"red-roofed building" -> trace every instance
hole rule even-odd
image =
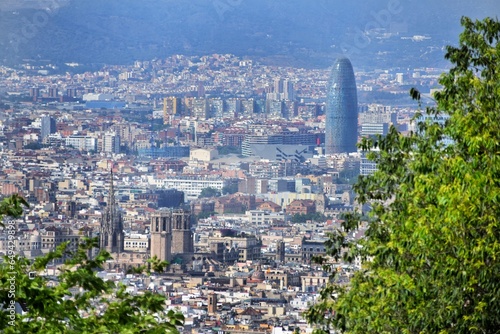
[[[315,201],[306,199],[307,200],[295,200],[290,203],[286,208],[287,212],[288,213],[292,215],[297,214],[307,214],[316,213],[316,207],[314,202]]]

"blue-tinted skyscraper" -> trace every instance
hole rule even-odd
[[[44,139],[51,134],[56,133],[57,129],[56,128],[56,121],[53,117],[49,116],[43,116],[41,119],[41,137],[42,141]]]
[[[358,116],[357,96],[357,92],[353,68],[348,58],[338,58],[333,67],[327,93],[326,120],[325,131],[325,150],[327,154],[356,152]]]

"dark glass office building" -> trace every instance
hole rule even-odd
[[[357,92],[353,68],[348,58],[338,58],[333,67],[327,93],[326,120],[325,131],[325,150],[326,154],[342,153],[356,152],[358,116],[357,99]]]
[[[42,141],[44,139],[51,134],[56,133],[57,130],[56,125],[56,121],[53,117],[49,116],[43,116],[41,119],[41,137]]]

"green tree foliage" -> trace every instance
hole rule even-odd
[[[237,192],[238,192],[238,184],[236,183],[232,183],[228,185],[223,187],[222,189],[222,193],[226,195],[229,194],[233,194]]]
[[[347,333],[498,333],[500,326],[500,62],[500,21],[488,18],[480,22],[462,18],[463,31],[458,47],[448,47],[446,57],[454,66],[441,77],[442,91],[435,95],[437,107],[425,111],[432,118],[447,113],[450,117],[444,126],[417,117],[419,131],[404,137],[393,128],[386,137],[363,141],[360,146],[364,150],[381,149],[368,153],[378,164],[379,170],[371,176],[360,178],[355,188],[360,203],[370,203],[372,219],[364,239],[354,242],[347,240],[347,233],[359,227],[359,219],[354,215],[348,216],[344,224],[344,230],[331,235],[328,243],[330,258],[322,258],[324,268],[331,271],[332,282],[322,291],[319,301],[307,311],[306,318],[317,326],[316,333],[324,333],[334,329]],[[340,285],[328,262],[333,259],[351,262],[356,258],[362,259],[362,267],[352,278],[348,287]],[[411,90],[412,97],[420,99],[419,91]],[[445,138],[453,140],[451,144],[446,144]]]
[[[132,295],[126,292],[126,287],[122,285],[117,286],[111,281],[105,281],[97,276],[97,270],[102,269],[104,263],[111,258],[109,253],[102,251],[94,258],[89,258],[88,254],[91,249],[97,247],[97,239],[87,239],[74,253],[66,250],[67,243],[63,244],[54,251],[31,262],[27,259],[11,254],[6,255],[0,265],[0,305],[3,305],[4,311],[0,313],[0,332],[5,333],[169,333],[179,333],[177,327],[183,324],[184,319],[182,314],[172,311],[166,311],[166,297],[146,290],[145,294]],[[14,196],[2,201],[0,208],[0,216],[20,217],[22,213],[22,205],[26,204],[22,198]],[[60,274],[51,282],[44,273],[49,263],[59,259],[67,259],[59,266]],[[163,271],[165,263],[156,259],[151,259],[151,265],[155,271]],[[27,307],[26,314],[10,312],[17,302]]]
[[[316,212],[317,213],[303,214],[294,214],[291,218],[291,222],[294,223],[305,223],[308,221],[321,222],[325,222],[329,218],[323,214]]]
[[[24,144],[24,149],[37,150],[39,150],[44,147],[44,145],[40,143],[36,142],[32,142],[25,145]],[[46,144],[45,146],[47,146]]]
[[[127,272],[127,273],[132,274],[142,274],[145,272],[149,274],[153,273],[151,272],[160,273],[165,272],[165,271],[168,266],[168,261],[160,260],[156,255],[146,261],[147,263],[146,265],[130,268]]]
[[[17,217],[21,216],[23,212],[23,207],[30,207],[26,200],[22,197],[16,194],[12,195],[12,196],[4,198],[0,203],[0,227],[6,227],[2,221],[4,216]]]
[[[196,216],[197,220],[201,219],[205,219],[210,217],[214,215],[217,215],[217,213],[213,211],[209,211],[211,212],[201,212]]]
[[[217,197],[221,195],[221,192],[218,190],[212,187],[209,187],[202,189],[201,194],[200,192],[199,198]]]
[[[220,155],[238,154],[237,155],[241,154],[241,147],[231,146],[219,146],[218,148],[217,146],[218,154]]]

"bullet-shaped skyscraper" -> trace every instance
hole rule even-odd
[[[348,58],[338,58],[335,63],[332,70],[329,85],[327,89],[326,121],[325,128],[325,151],[327,154],[356,152],[358,117],[357,92],[353,68]]]

